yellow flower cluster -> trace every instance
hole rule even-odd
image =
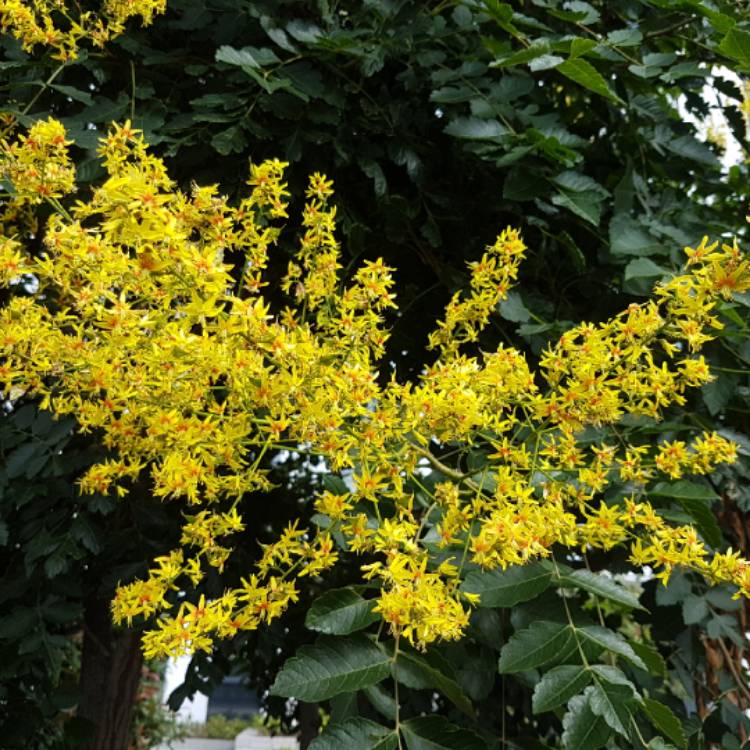
[[[418,646],[461,636],[476,598],[459,590],[467,562],[490,569],[547,557],[556,544],[576,550],[628,545],[634,563],[651,565],[663,579],[679,564],[698,571],[713,581],[729,581],[750,597],[750,564],[733,554],[710,551],[691,526],[671,526],[647,500],[652,480],[711,472],[718,463],[734,460],[736,446],[716,433],[655,445],[628,443],[619,430],[612,442],[582,442],[582,429],[616,427],[627,414],[659,418],[667,406],[683,403],[686,390],[710,381],[709,367],[697,351],[720,327],[715,305],[732,293],[750,289],[750,267],[735,245],[702,244],[687,250],[687,269],[657,287],[654,298],[597,325],[583,324],[567,332],[543,354],[538,376],[513,347],[474,354],[459,347],[475,340],[516,275],[525,247],[518,233],[508,228],[473,266],[470,295],[454,297],[429,344],[440,352],[414,383],[382,378],[377,366],[388,337],[385,315],[394,306],[390,270],[380,261],[366,262],[343,281],[330,181],[317,173],[310,178],[299,248],[283,282],[290,305],[274,310],[262,293],[269,254],[288,211],[283,162],[252,165],[247,196],[234,206],[211,185],[182,193],[130,124],[114,126],[99,148],[108,176],[87,199],[64,209],[58,200],[73,184],[44,163],[67,164],[65,133],[52,122],[1,150],[0,171],[13,182],[18,196],[47,200],[56,209],[44,233],[44,253],[32,258],[13,235],[0,240],[0,281],[6,284],[25,273],[36,278],[36,294],[13,297],[0,311],[0,382],[7,396],[30,391],[56,414],[74,414],[82,430],[98,430],[113,456],[81,477],[81,492],[127,492],[130,481],[149,471],[154,496],[187,504],[180,549],[157,560],[146,578],[120,587],[112,609],[119,623],[141,616],[157,618],[144,640],[147,656],[181,654],[272,620],[298,598],[297,578],[326,572],[344,555],[366,555],[363,575],[379,584],[376,609],[394,632]],[[317,531],[291,525],[261,551],[259,563],[241,585],[210,601],[190,602],[183,594],[212,568],[220,571],[246,532],[240,504],[251,493],[268,489],[263,459],[284,448],[311,453],[347,476],[348,493],[323,492],[314,502],[320,521]],[[625,482],[630,496],[620,502],[603,502],[604,490]],[[242,258],[242,268],[228,265],[226,258]]]
[[[53,57],[64,62],[76,59],[81,41],[85,39],[100,48],[108,41],[123,32],[127,21],[139,14],[144,25],[150,25],[154,16],[165,12],[166,0],[104,0],[99,11],[82,11],[80,6],[60,0],[0,0],[0,27],[4,33],[10,33],[21,41],[24,50],[28,52],[39,44],[54,51]]]

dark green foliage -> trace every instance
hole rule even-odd
[[[744,161],[723,168],[719,149],[701,139],[693,123],[719,108],[736,138],[744,142],[746,124],[738,108],[743,94],[732,81],[712,74],[713,65],[750,72],[750,20],[746,3],[693,0],[535,0],[527,2],[382,0],[363,2],[172,0],[167,15],[68,66],[44,89],[56,62],[26,56],[7,38],[2,73],[11,112],[24,112],[23,123],[50,113],[62,117],[78,144],[79,179],[95,183],[102,175],[93,155],[97,136],[111,120],[131,117],[164,156],[180,184],[217,182],[233,197],[243,189],[248,160],[289,159],[292,194],[299,193],[308,173],[319,169],[335,179],[346,262],[383,255],[396,269],[401,309],[387,359],[405,379],[424,362],[425,327],[464,279],[464,265],[507,224],[520,227],[531,250],[518,288],[501,307],[482,348],[510,338],[532,357],[578,319],[599,320],[639,298],[682,261],[681,248],[705,235],[744,235],[748,168]],[[368,594],[351,588],[358,571],[337,570],[335,580],[311,581],[297,609],[266,629],[221,645],[214,657],[196,656],[174,703],[199,689],[208,693],[227,671],[242,671],[258,691],[271,687],[286,658],[324,632],[327,654],[338,637],[379,653],[366,680],[340,682],[349,697],[324,703],[335,717],[315,749],[393,750],[396,684],[401,705],[402,739],[408,750],[447,748],[643,747],[737,750],[748,734],[746,672],[742,662],[747,612],[727,589],[709,589],[694,577],[677,574],[666,588],[652,579],[634,588],[599,571],[623,572],[625,560],[595,552],[586,560],[491,573],[465,568],[464,591],[483,593],[467,639],[419,654],[402,649],[398,659],[384,632],[376,647]],[[73,481],[98,454],[95,439],[70,438],[67,425],[52,422],[28,404],[0,419],[0,555],[5,573],[0,583],[0,701],[11,701],[9,736],[58,726],[59,710],[75,705],[75,640],[85,586],[109,587],[138,573],[155,549],[177,533],[178,514],[149,502],[145,483],[126,503],[77,497]],[[635,421],[629,426],[654,440],[678,439],[686,425],[719,430],[741,443],[740,462],[700,481],[661,484],[650,499],[668,518],[695,523],[705,541],[749,553],[750,467],[747,297],[724,304],[725,327],[708,351],[718,377],[668,422]],[[248,498],[246,516],[262,542],[302,508],[320,481],[295,457],[273,469],[277,488],[269,499]],[[226,576],[245,575],[259,550],[248,544]],[[282,696],[266,700],[272,713],[291,719]],[[292,661],[277,692],[295,695],[291,680]],[[701,94],[711,85],[724,97],[710,105]],[[334,686],[330,690],[295,694],[325,702]],[[282,269],[290,248],[283,246],[273,262]],[[206,583],[207,596],[223,588],[218,578]],[[300,658],[320,653],[321,643],[306,647]]]

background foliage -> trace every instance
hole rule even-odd
[[[639,297],[678,261],[680,247],[710,235],[742,234],[748,172],[743,148],[730,166],[722,165],[721,137],[706,143],[693,123],[719,110],[736,142],[746,144],[747,95],[719,66],[742,73],[750,67],[750,23],[742,3],[659,0],[493,2],[258,2],[173,0],[164,17],[60,68],[50,57],[25,55],[11,37],[2,38],[6,112],[26,124],[51,113],[61,118],[78,145],[79,180],[96,182],[100,175],[93,153],[98,129],[129,116],[170,163],[170,171],[185,184],[218,182],[231,196],[246,180],[247,161],[276,156],[290,160],[293,195],[315,169],[335,178],[349,261],[382,255],[396,268],[402,309],[388,357],[400,377],[409,377],[423,357],[425,320],[432,320],[463,279],[463,266],[508,223],[520,227],[533,253],[523,269],[520,289],[504,304],[484,345],[508,338],[533,355],[575,320],[601,319]],[[466,641],[420,654],[406,652],[397,662],[356,631],[368,624],[366,592],[349,587],[345,570],[338,580],[314,581],[298,609],[269,629],[224,647],[211,660],[197,656],[175,702],[197,689],[208,691],[230,670],[242,670],[260,691],[270,687],[286,658],[305,642],[300,660],[316,660],[333,647],[367,663],[371,683],[336,673],[346,691],[332,696],[295,682],[293,661],[284,668],[266,705],[288,721],[302,709],[283,700],[287,693],[325,706],[333,718],[317,747],[394,747],[395,737],[367,722],[389,723],[396,680],[408,750],[437,747],[556,747],[641,746],[634,727],[651,746],[738,748],[747,737],[748,673],[741,659],[748,611],[721,590],[710,590],[689,576],[676,576],[665,590],[654,581],[613,583],[602,571],[621,572],[623,560],[598,556],[569,562],[578,572],[540,567],[484,576],[472,571],[466,584],[486,593]],[[72,482],[99,451],[95,437],[80,436],[20,403],[0,419],[2,558],[0,637],[3,668],[0,692],[20,745],[36,730],[54,746],[60,731],[78,732],[65,712],[76,706],[76,643],[87,595],[103,598],[177,534],[177,515],[142,498],[80,500]],[[748,513],[748,300],[740,299],[725,308],[729,324],[710,352],[720,378],[665,425],[642,424],[652,436],[678,436],[681,424],[698,424],[731,434],[745,449],[739,463],[702,484],[663,487],[663,508],[694,519],[705,538],[749,553]],[[278,490],[268,499],[247,498],[247,517],[264,535],[298,514],[320,477],[291,460],[276,463]],[[287,248],[280,248],[277,270],[285,268]]]

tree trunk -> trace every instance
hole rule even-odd
[[[307,750],[310,744],[318,735],[320,726],[319,705],[315,703],[300,702],[300,706],[298,719],[300,724],[299,739],[301,750]]]
[[[85,625],[80,678],[81,698],[77,712],[77,716],[92,723],[92,733],[85,750],[128,750],[131,725],[143,662],[138,633],[132,631],[116,629],[112,624],[108,600],[92,597],[86,603],[84,613]]]

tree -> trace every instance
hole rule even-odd
[[[392,256],[400,259],[402,289],[423,291],[424,257],[435,280],[453,290],[461,260],[444,252],[462,246],[468,258],[505,222],[526,216],[525,237],[536,252],[518,295],[501,307],[507,336],[518,328],[535,354],[572,319],[605,317],[620,305],[617,269],[626,265],[626,292],[641,293],[674,258],[672,241],[688,244],[707,227],[716,232],[733,228],[740,208],[734,197],[744,166],[723,178],[710,150],[693,139],[691,127],[675,116],[677,93],[684,92],[686,109],[700,114],[707,108],[698,95],[706,78],[690,61],[742,59],[742,26],[733,26],[732,6],[721,12],[701,4],[669,5],[670,16],[649,13],[647,6],[609,3],[604,8],[526,10],[509,18],[507,6],[369,6],[350,16],[311,10],[309,4],[290,4],[283,9],[255,7],[239,24],[232,8],[222,11],[185,8],[180,17],[167,17],[144,35],[122,37],[123,54],[106,47],[104,55],[65,68],[55,80],[85,93],[94,82],[96,103],[115,102],[130,75],[122,57],[131,57],[142,92],[160,92],[174,109],[150,115],[149,138],[175,153],[174,172],[185,182],[198,173],[190,158],[200,162],[206,180],[219,179],[232,193],[245,176],[213,150],[239,146],[245,127],[276,136],[266,150],[252,144],[257,157],[309,140],[317,147],[301,149],[297,178],[324,165],[346,194],[345,246],[373,257],[381,237],[363,232],[365,226],[386,226]],[[78,131],[79,143],[86,144],[85,122],[105,123],[111,114],[44,89],[34,107],[50,104]],[[144,45],[167,51],[185,44],[184,27],[199,26],[184,54],[198,67],[178,85],[150,60]],[[421,361],[419,328],[401,324],[390,355],[403,376],[413,372]],[[561,71],[586,70],[593,60],[625,105],[614,102]],[[299,80],[323,80],[323,93],[339,91],[338,101],[326,102],[319,88],[306,107],[294,106]],[[445,297],[440,285],[414,303],[414,320],[434,318]],[[728,406],[732,389],[720,381],[705,392],[713,413]],[[39,61],[11,68],[14,86],[34,78]],[[357,132],[368,134],[364,157],[349,134],[354,111]],[[743,370],[745,365],[722,350],[719,367]],[[476,203],[474,195],[496,195],[504,182],[502,202]],[[725,108],[736,133],[745,127],[729,102]],[[565,38],[570,33],[599,39],[595,48]],[[265,46],[273,50],[280,63],[251,56]],[[399,149],[411,149],[422,161],[407,160],[399,167]],[[214,60],[222,44],[243,52],[242,64],[226,49]],[[611,240],[599,230],[599,212],[611,229]],[[533,21],[547,24],[536,43]],[[439,249],[429,245],[438,242],[433,223],[445,239]],[[383,193],[374,197],[362,173]],[[731,333],[742,344],[742,320]],[[691,203],[674,199],[689,188]],[[512,57],[526,43],[529,57]],[[718,82],[740,102],[742,93]],[[292,83],[277,83],[288,68]],[[628,168],[628,154],[644,153]],[[252,123],[240,117],[252,105]],[[81,173],[96,176],[93,161]],[[279,39],[297,47],[293,52],[278,44]],[[466,225],[476,228],[465,243]],[[298,54],[300,59],[270,70]],[[128,101],[116,105],[127,112]]]

